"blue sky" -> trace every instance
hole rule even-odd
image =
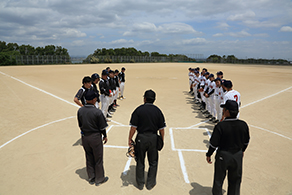
[[[109,48],[132,47],[142,51],[181,54],[202,54],[206,57],[212,54],[223,55],[234,55],[239,58],[282,58],[292,60],[292,0],[286,0],[179,0],[110,0],[106,1],[96,0],[1,0],[0,5],[0,41],[15,42],[19,44],[29,44],[35,47],[52,44],[67,48],[71,56],[86,56],[94,52],[98,48]]]

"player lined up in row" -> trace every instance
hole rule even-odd
[[[190,89],[189,93],[195,96],[194,97],[195,104],[199,105],[199,110],[203,113],[204,117],[209,118],[211,122],[216,123],[224,119],[222,114],[223,110],[220,106],[221,104],[225,104],[227,100],[234,100],[238,103],[239,107],[241,106],[240,95],[239,91],[233,90],[233,85],[231,80],[227,80],[223,79],[223,72],[219,70],[216,74],[216,79],[214,74],[208,72],[207,68],[203,68],[201,72],[199,67],[195,68],[189,68],[189,83]],[[240,117],[238,113],[237,118]]]
[[[97,100],[95,104],[95,108],[100,108],[104,116],[109,123],[112,117],[112,113],[116,111],[116,109],[119,105],[117,103],[117,99],[121,100],[125,99],[124,95],[125,81],[125,69],[123,66],[120,73],[119,70],[111,70],[109,66],[106,69],[102,70],[101,77],[96,73],[92,74],[91,77],[85,76],[82,81],[82,87],[78,91],[74,98],[74,102],[81,107],[86,104],[85,94],[89,91],[94,91],[96,94]],[[100,86],[98,91],[97,84]],[[101,108],[99,105],[101,102]]]

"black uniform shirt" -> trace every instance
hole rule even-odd
[[[86,89],[83,85],[78,91],[76,95],[75,96],[79,101],[80,99],[83,105],[87,104],[86,103],[86,101],[84,97],[85,93],[89,90],[93,90],[93,88],[91,85],[90,89]]]
[[[138,133],[142,133],[149,132],[157,133],[157,130],[164,129],[166,126],[164,116],[160,109],[156,106],[151,103],[146,103],[136,108],[132,114],[130,122],[130,126],[136,127],[138,132]]]
[[[110,92],[109,94],[109,88],[110,90],[108,83],[107,84],[108,80],[100,79],[99,85],[100,93],[105,95],[108,96],[109,96]]]
[[[249,128],[246,122],[243,121],[235,118],[227,118],[223,121],[218,123],[214,128],[213,134],[212,135],[210,139],[210,144],[209,149],[206,155],[207,156],[211,156],[218,146],[218,150],[222,150],[227,151],[234,153],[239,151],[241,150],[244,152],[248,145],[250,137],[249,132]]]
[[[120,72],[119,75],[118,75],[121,82],[125,82],[125,74],[122,72]]]
[[[95,83],[92,83],[92,86],[93,90],[97,95],[97,101],[99,104],[100,100],[99,95],[100,97],[99,92]]]
[[[116,83],[114,82],[116,82],[114,78],[111,78],[107,81],[109,81],[109,86],[110,90],[113,90],[111,91],[116,90]]]
[[[90,104],[85,104],[83,107],[79,108],[77,115],[78,120],[78,124],[81,130],[85,135],[88,134],[96,132],[100,132],[101,133],[106,137],[106,133],[105,129],[108,125],[104,116],[101,110],[96,108],[94,105]]]
[[[120,87],[119,84],[119,80],[118,76],[115,76],[114,78],[116,82],[116,87]]]

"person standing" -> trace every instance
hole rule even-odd
[[[233,100],[227,100],[226,103],[221,105],[225,119],[217,124],[214,128],[214,130],[209,142],[209,149],[206,155],[206,159],[209,164],[213,163],[211,162],[211,156],[217,148],[215,159],[215,163],[214,178],[212,191],[213,195],[222,195],[222,187],[224,180],[226,176],[226,172],[228,171],[228,195],[240,195],[240,186],[242,178],[242,162],[245,151],[249,143],[250,137],[249,132],[249,128],[246,122],[243,121],[236,118],[239,111],[237,102]]]
[[[131,116],[130,123],[131,128],[129,134],[128,144],[130,147],[133,143],[132,138],[137,130],[137,135],[135,141],[136,145],[135,146],[136,159],[137,163],[136,168],[136,180],[138,187],[138,189],[142,190],[145,184],[144,170],[145,168],[145,157],[147,152],[149,167],[146,186],[147,189],[150,190],[156,185],[156,180],[158,164],[158,159],[157,138],[158,140],[157,130],[164,141],[164,129],[166,126],[164,116],[162,112],[158,107],[153,104],[156,98],[155,92],[151,90],[147,90],[144,94],[144,103],[135,109]]]
[[[107,70],[103,70],[102,73],[102,78],[100,80],[99,85],[101,96],[100,95],[101,101],[101,110],[104,115],[104,117],[107,117],[108,110],[109,104],[109,97],[111,97],[110,89],[109,86],[107,78],[108,76],[108,72]],[[110,120],[108,120],[106,121],[110,122]]]
[[[78,123],[79,127],[82,132],[81,137],[82,135],[82,144],[85,152],[86,158],[86,168],[89,180],[88,180],[90,184],[95,184],[97,186],[101,184],[106,182],[109,178],[104,176],[103,157],[103,146],[107,141],[106,128],[108,125],[104,116],[100,109],[98,109],[94,106],[97,100],[97,94],[93,91],[89,91],[85,94],[86,104],[82,107],[78,109],[77,115]]]
[[[91,83],[92,85],[92,80],[89,76],[85,76],[82,80],[82,84],[83,84],[81,88],[79,89],[74,98],[74,102],[81,107],[86,104],[86,101],[84,97],[85,93],[89,90],[93,90],[92,86]]]
[[[97,88],[97,84],[100,80],[100,76],[96,73],[94,73],[94,75],[93,73],[91,77],[92,81],[92,87],[93,91],[97,94],[97,100],[95,104],[96,108],[99,108],[99,104],[100,100],[99,95],[100,97],[99,92],[99,90]]]
[[[125,81],[125,70],[127,70],[123,67],[122,66],[121,71],[119,74],[120,84],[120,92],[121,94],[119,98],[121,100],[126,98],[122,95],[124,95]]]

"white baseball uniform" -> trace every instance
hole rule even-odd
[[[240,109],[241,102],[240,99],[241,96],[239,92],[237,91],[232,89],[232,90],[226,92],[223,98],[223,104],[225,104],[227,100],[233,100],[237,102]],[[238,112],[237,118],[239,118],[239,114]]]
[[[216,114],[216,119],[221,120],[222,116],[222,112],[223,110],[220,106],[223,102],[223,95],[224,97],[223,89],[222,87],[218,87],[216,86],[215,90],[214,94],[215,92],[215,98],[214,96],[215,103],[215,107],[217,115]]]

